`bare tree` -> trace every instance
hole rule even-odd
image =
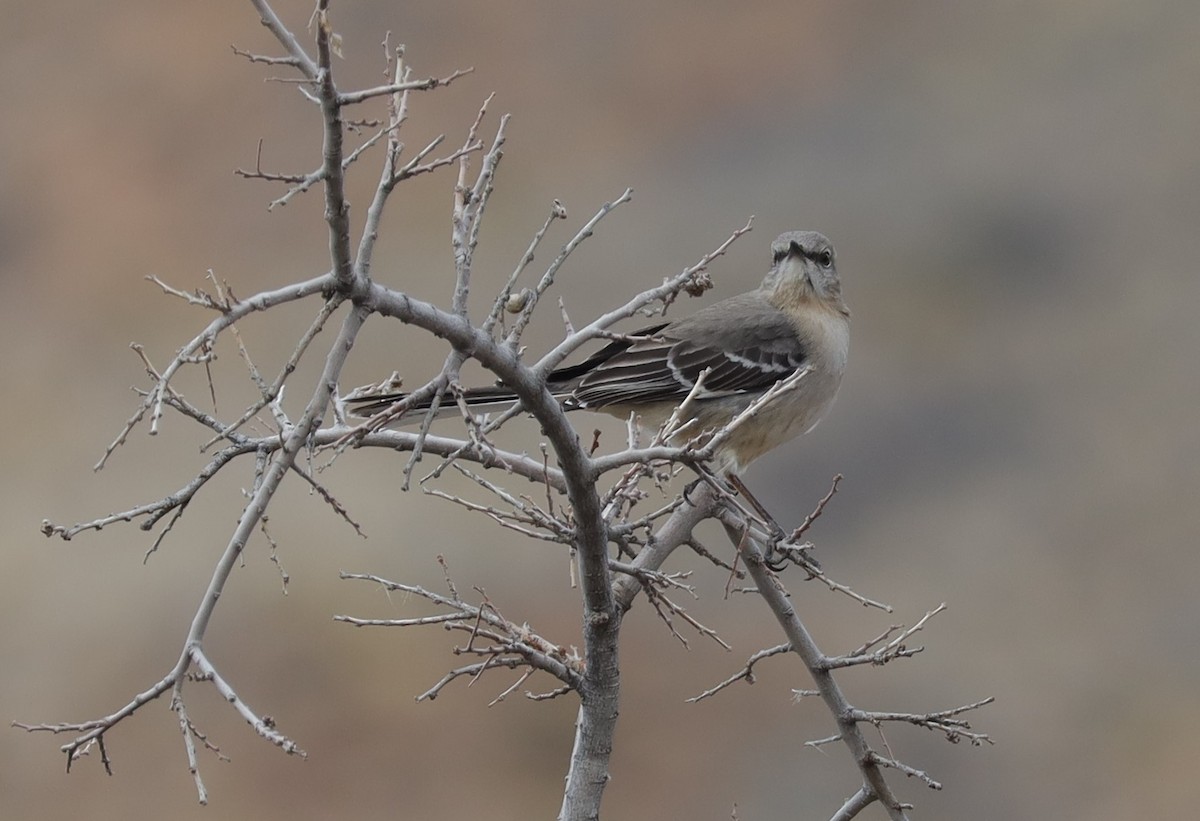
[[[521,336],[562,266],[609,212],[630,200],[629,190],[604,205],[573,234],[536,281],[524,287],[529,266],[565,210],[556,201],[481,322],[475,323],[467,308],[479,232],[505,146],[507,115],[485,136],[486,100],[459,146],[446,149],[441,136],[410,156],[400,138],[411,95],[449,84],[470,71],[417,79],[399,49],[385,45],[388,81],[376,87],[347,92],[336,85],[332,57],[341,49],[325,0],[319,0],[309,26],[315,35],[315,57],[262,0],[251,2],[282,48],[281,57],[234,51],[253,62],[290,69],[319,116],[324,139],[318,168],[300,175],[240,170],[244,177],[285,184],[275,206],[317,187],[323,192],[330,256],[326,274],[240,299],[214,275],[211,292],[181,290],[154,278],[163,291],[215,315],[162,369],[139,347],[150,381],[136,410],[102,457],[98,469],[140,424],[156,434],[165,413],[177,413],[211,430],[212,459],[183,487],[153,502],[70,527],[45,521],[42,532],[66,539],[111,523],[138,520],[146,531],[163,524],[150,550],[155,549],[210,479],[235,463],[252,465],[252,489],[185,635],[179,657],[164,676],[109,715],[81,723],[16,724],[27,730],[75,734],[63,747],[68,766],[94,748],[109,769],[108,733],[147,703],[169,693],[201,804],[207,800],[196,748],[214,748],[189,715],[184,694],[189,682],[209,682],[258,734],[290,754],[305,754],[270,718],[246,705],[204,649],[208,625],[233,567],[288,476],[312,487],[337,515],[356,527],[347,508],[322,485],[313,466],[319,454],[331,461],[365,446],[407,451],[406,487],[421,454],[442,457],[429,479],[451,468],[473,479],[494,501],[484,505],[432,488],[430,492],[483,513],[501,526],[560,545],[574,557],[582,608],[582,653],[503,614],[497,602],[462,595],[447,569],[445,593],[365,574],[344,575],[425,598],[437,613],[395,621],[338,617],[353,625],[443,625],[464,633],[468,664],[448,671],[420,697],[433,698],[451,681],[501,668],[524,671],[498,698],[505,698],[538,671],[554,678],[557,686],[528,698],[578,697],[579,713],[559,819],[597,819],[607,777],[620,696],[619,642],[622,617],[641,593],[675,635],[680,624],[721,641],[671,597],[692,591],[685,574],[661,571],[668,556],[686,546],[728,575],[730,588],[746,576],[784,634],[782,643],[752,655],[740,671],[690,699],[705,700],[740,680],[752,681],[756,664],[787,653],[806,667],[816,686],[795,694],[820,697],[835,718],[836,734],[810,744],[844,743],[862,784],[830,817],[849,820],[877,801],[893,820],[909,816],[885,776],[891,769],[938,789],[935,779],[872,746],[865,731],[893,721],[936,730],[951,741],[990,742],[961,717],[991,699],[929,714],[870,711],[852,706],[834,678],[835,670],[853,665],[880,665],[921,652],[908,641],[945,607],[941,605],[907,628],[892,626],[847,655],[825,655],[795,613],[781,575],[784,567],[870,607],[891,610],[829,578],[809,556],[804,535],[836,491],[837,482],[801,526],[788,534],[766,511],[749,508],[703,469],[717,442],[790,387],[782,381],[723,429],[679,443],[689,399],[661,430],[642,433],[630,419],[628,447],[608,454],[582,442],[545,383],[551,370],[589,341],[621,337],[610,329],[623,318],[665,311],[681,293],[699,294],[710,286],[706,267],[751,227],[747,224],[694,264],[575,329],[534,363],[522,358]],[[388,199],[402,181],[443,169],[457,169],[452,213],[453,289],[448,309],[372,280],[372,259]],[[437,376],[362,424],[348,419],[338,383],[361,329],[376,317],[413,325],[446,341],[450,349]],[[217,418],[186,398],[172,382],[185,367],[209,367],[218,340],[233,336],[260,397],[233,420]],[[282,369],[272,377],[258,371],[237,335],[237,323],[289,302],[315,302],[315,316]],[[463,403],[458,372],[472,358],[514,391],[519,401],[494,418],[478,417]],[[303,358],[317,356],[317,335],[333,320],[340,326],[325,349],[321,377],[298,418],[289,417],[281,398],[291,375]],[[356,232],[343,189],[347,172],[376,145],[383,153],[378,185]],[[536,417],[550,446],[541,459],[497,448],[491,434],[520,412]],[[648,486],[662,487],[686,468],[707,477],[656,510],[642,513]],[[693,530],[704,519],[718,519],[734,548],[728,562],[698,542]],[[451,438],[430,433],[430,423],[441,405],[458,408],[466,434]],[[347,111],[381,102],[386,114],[354,149],[345,142],[372,121],[349,121]],[[416,430],[393,430],[389,423],[424,401],[432,404]],[[265,436],[246,433],[247,422],[269,413],[275,429]],[[536,495],[509,488],[515,476],[534,484]]]

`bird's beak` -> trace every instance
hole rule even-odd
[[[810,289],[816,288],[811,274],[811,267],[803,252],[801,245],[795,241],[789,242],[788,256],[798,260],[801,264],[805,281]]]

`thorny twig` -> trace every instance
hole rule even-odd
[[[460,597],[447,576],[451,596],[439,595],[420,586],[389,581],[373,574],[341,573],[340,578],[369,581],[382,586],[386,592],[399,591],[422,598],[450,612],[406,619],[365,619],[341,615],[335,616],[335,620],[358,626],[387,626],[402,627],[441,624],[453,629],[465,630],[471,634],[471,643],[455,652],[482,653],[488,657],[484,663],[454,670],[419,698],[432,698],[450,681],[464,675],[475,677],[495,666],[517,667],[523,666],[549,673],[571,688],[578,688],[581,682],[581,660],[575,652],[555,644],[534,633],[527,625],[518,625],[503,618],[487,600],[478,605],[470,604]],[[486,648],[474,648],[474,639],[479,636],[489,638],[494,643]]]

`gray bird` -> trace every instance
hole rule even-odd
[[[778,382],[806,369],[793,390],[780,394],[740,426],[717,447],[710,468],[719,475],[738,476],[756,457],[812,429],[828,411],[839,389],[847,361],[850,313],[843,300],[834,249],[828,239],[818,232],[796,231],[782,234],[771,244],[773,264],[759,288],[715,303],[688,317],[647,327],[623,339],[612,341],[581,363],[556,369],[547,378],[548,387],[565,408],[597,411],[623,418],[638,414],[644,429],[657,430],[694,388],[701,373],[708,370],[687,415],[697,420],[680,436],[688,440],[699,432],[723,427]],[[517,396],[503,385],[469,389],[464,393],[468,406],[479,409],[510,406]],[[356,414],[367,417],[386,409],[407,396],[400,392],[351,397]],[[411,410],[428,409],[427,402]]]

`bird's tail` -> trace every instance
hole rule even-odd
[[[642,329],[633,334],[612,339],[599,350],[580,363],[556,368],[547,377],[547,386],[567,411],[585,407],[597,408],[610,402],[583,402],[574,392],[581,379],[628,349],[640,338],[650,339],[669,324],[660,323]],[[396,390],[402,382],[398,373],[394,373],[381,384],[356,389],[344,398],[354,416],[369,417],[388,410],[411,395]],[[466,404],[473,410],[483,412],[504,410],[518,400],[516,394],[504,385],[467,388],[463,394]],[[443,395],[437,414],[438,417],[458,415],[457,403],[452,395]],[[424,413],[432,406],[432,397],[405,407],[402,415]]]
[[[517,398],[514,392],[503,386],[468,388],[464,393],[464,399],[469,408],[485,411],[491,406],[499,407],[512,404]],[[410,394],[402,392],[377,393],[359,398],[349,397],[347,403],[354,414],[361,417],[369,417],[389,409],[408,398]],[[454,397],[448,392],[440,399],[438,416],[456,415],[460,412]],[[406,410],[413,413],[421,413],[432,408],[433,396],[412,403]]]
[[[473,412],[486,413],[505,410],[518,401],[517,395],[510,388],[500,385],[468,388],[463,393],[464,402]],[[352,395],[346,398],[347,404],[354,415],[366,418],[385,411],[406,399],[410,394],[402,392],[374,393],[356,398]],[[436,416],[440,418],[459,415],[460,411],[454,396],[447,392],[442,397]],[[432,408],[432,396],[412,403],[410,407],[405,408],[405,416],[422,414]],[[556,397],[563,401],[569,397],[569,391],[564,391],[560,397],[556,391]]]

